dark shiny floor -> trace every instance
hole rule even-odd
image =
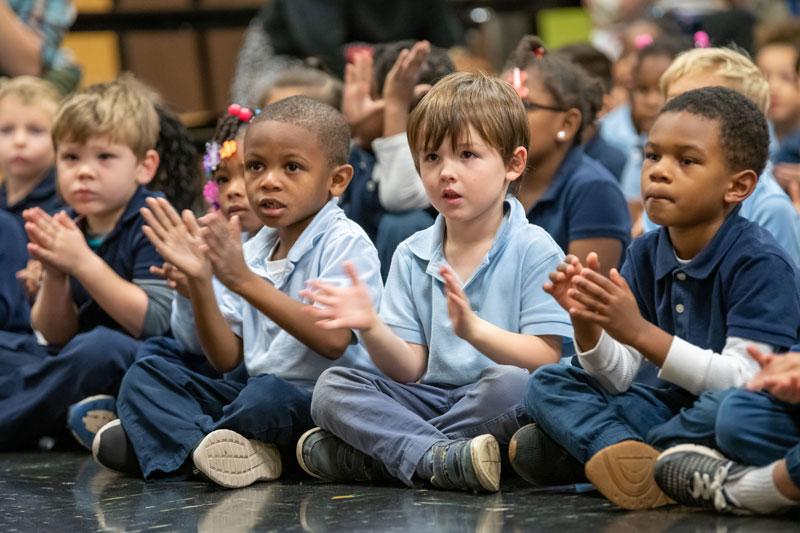
[[[201,481],[177,483],[148,483],[116,476],[97,467],[88,454],[77,452],[38,452],[28,453],[0,454],[0,531],[106,531],[121,532],[154,531],[242,532],[249,531],[409,531],[417,533],[432,531],[474,531],[479,532],[526,531],[681,532],[800,532],[800,513],[773,519],[724,517],[685,509],[631,513],[620,511],[594,492],[579,494],[537,490],[509,478],[500,494],[478,495],[430,490],[413,490],[398,486],[336,485],[310,481],[297,475],[277,482],[257,484],[241,490],[224,490]]]

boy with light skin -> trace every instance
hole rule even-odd
[[[525,171],[529,131],[525,109],[509,83],[482,75],[456,73],[438,82],[413,110],[408,121],[409,143],[427,195],[440,214],[433,226],[409,238],[395,251],[379,315],[352,265],[347,266],[353,286],[343,288],[316,281],[302,295],[322,307],[307,307],[322,329],[351,328],[359,331],[373,361],[386,377],[373,376],[352,369],[331,369],[321,376],[313,394],[312,417],[320,427],[307,432],[297,444],[297,459],[309,475],[332,481],[360,481],[392,477],[410,485],[422,480],[440,488],[481,491],[498,491],[500,471],[499,447],[526,418],[519,400],[530,369],[559,360],[563,338],[571,335],[564,313],[538,289],[549,268],[559,263],[562,251],[541,228],[528,224],[520,202],[506,193]]]
[[[585,475],[605,496],[626,509],[644,509],[671,503],[653,481],[652,468],[659,450],[683,442],[714,443],[713,421],[722,396],[717,391],[744,385],[758,370],[758,363],[746,352],[749,346],[771,351],[792,345],[800,330],[800,303],[795,270],[790,259],[765,230],[739,216],[739,204],[751,194],[767,158],[769,136],[765,118],[753,102],[729,88],[709,87],[681,94],[666,105],[652,127],[646,147],[642,176],[643,201],[649,216],[663,227],[632,242],[622,273],[612,269],[609,279],[599,274],[596,255],[589,254],[586,268],[573,256],[552,273],[545,288],[571,315],[581,367],[547,366],[533,374],[526,404],[536,424],[520,430],[525,436],[515,436],[517,456],[526,459],[514,465],[534,483],[567,455],[585,464]],[[658,378],[649,385],[641,383],[643,374],[658,372]]]
[[[64,431],[64,421],[69,404],[95,394],[114,394],[126,368],[132,363],[138,343],[135,339],[162,334],[168,329],[171,294],[164,281],[155,279],[149,268],[163,261],[140,231],[143,221],[137,212],[151,194],[144,187],[156,172],[159,158],[154,148],[158,133],[158,117],[142,86],[128,76],[114,82],[92,86],[66,99],[56,115],[53,130],[61,196],[72,210],[50,215],[39,207],[24,211],[30,256],[42,263],[42,285],[31,312],[31,323],[58,354],[53,358],[32,338],[19,340],[23,347],[2,347],[12,351],[14,364],[0,376],[4,393],[0,400],[0,424],[3,448],[27,446],[43,435],[60,437]],[[86,411],[105,411],[105,406],[85,406]]]
[[[377,253],[365,233],[342,213],[335,200],[347,186],[354,170],[347,163],[349,132],[341,114],[330,106],[302,95],[278,101],[262,111],[248,128],[244,143],[245,182],[249,204],[265,227],[242,246],[238,214],[227,220],[217,211],[197,221],[188,210],[180,217],[165,200],[151,201],[143,212],[147,222],[145,233],[173,266],[185,274],[200,345],[213,369],[220,373],[231,371],[243,362],[250,377],[246,382],[213,378],[157,356],[139,359],[126,374],[117,401],[120,422],[106,425],[93,440],[93,453],[99,464],[114,470],[151,479],[183,480],[191,476],[193,465],[210,480],[225,487],[242,487],[262,479],[276,479],[282,471],[281,449],[292,449],[299,435],[311,426],[310,407],[311,391],[320,372],[334,365],[347,365],[374,371],[362,346],[349,328],[322,329],[307,319],[299,295],[309,279],[318,278],[340,285],[348,280],[340,264],[348,259],[358,262],[371,295],[379,300],[382,291]],[[212,274],[225,286],[218,301],[212,282]]]
[[[765,77],[748,57],[736,50],[725,48],[700,48],[685,52],[677,57],[660,78],[660,89],[667,101],[687,91],[707,86],[723,86],[737,91],[756,103],[765,116],[769,110],[769,87]],[[768,162],[758,181],[752,194],[742,202],[741,216],[758,224],[771,233],[792,259],[795,265],[800,267],[800,218],[791,201],[772,175],[772,164]],[[643,231],[649,231],[657,227],[645,212],[642,218]]]

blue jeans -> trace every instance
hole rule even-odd
[[[483,370],[477,382],[459,387],[452,387],[415,383],[401,383],[363,371],[338,367],[326,370],[320,377],[315,388],[311,409],[314,422],[368,455],[382,462],[393,476],[410,486],[417,465],[427,450],[437,441],[474,437],[488,433],[494,435],[501,444],[507,443],[514,432],[528,421],[522,401],[529,374],[526,370],[512,366],[492,366]]]
[[[716,423],[717,448],[732,460],[748,465],[763,466],[784,458],[791,478],[796,487],[800,487],[800,405],[786,403],[765,392],[755,392],[744,390],[736,390],[725,399],[720,406]]]
[[[125,372],[133,362],[140,342],[125,334],[102,326],[78,335],[54,355],[50,355],[45,347],[38,345],[33,335],[12,337],[6,335],[0,336],[0,433],[0,450],[34,447],[42,436],[69,439],[66,427],[66,417],[69,406],[89,396],[99,394],[116,394]]]
[[[311,392],[273,375],[265,374],[249,378],[246,383],[230,379],[213,378],[188,369],[184,363],[153,355],[137,361],[125,375],[117,400],[118,415],[135,451],[145,479],[183,480],[191,476],[190,454],[206,435],[218,429],[230,429],[248,438],[276,444],[285,458],[287,450],[294,457],[294,445],[301,434],[313,426],[310,414]]]
[[[155,355],[185,366],[191,370],[212,378],[219,378],[232,379],[243,382],[249,378],[243,363],[234,370],[223,375],[216,371],[203,353],[195,353],[184,350],[174,338],[160,336],[150,338],[142,342],[136,354],[136,360]]]
[[[537,370],[531,378],[526,397],[526,408],[533,419],[545,432],[580,462],[585,463],[599,450],[626,440],[635,440],[647,443],[658,449],[664,449],[680,443],[692,442],[713,447],[715,443],[714,424],[722,393],[706,393],[699,398],[678,387],[660,388],[635,383],[620,395],[608,391],[594,378],[582,369],[563,365],[548,365]]]

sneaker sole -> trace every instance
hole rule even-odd
[[[248,439],[231,430],[218,430],[209,434],[202,440],[193,453],[194,464],[208,479],[224,487],[231,488],[241,488],[260,480],[274,480],[280,476],[282,468],[280,454],[274,445]]]
[[[480,484],[486,491],[493,492],[499,491],[499,487],[501,471],[501,458],[499,446],[495,438],[488,434],[473,438],[470,442],[470,450],[473,469]]]
[[[77,442],[87,449],[93,451],[93,437],[91,442],[87,444],[79,434],[72,427],[72,413],[74,409],[86,404],[92,403],[100,399],[108,400],[115,404],[115,399],[109,395],[101,394],[88,397],[70,406],[68,410],[67,423],[71,433]],[[97,427],[101,429],[110,422],[118,418],[115,411],[104,409],[94,409],[83,414],[85,416],[91,413],[95,416],[98,422]],[[80,422],[86,430],[91,433],[84,422],[81,417]]]
[[[648,445],[637,441],[626,441],[605,448],[598,452],[586,463],[585,472],[587,477],[605,497],[620,507],[629,510],[638,510],[655,508],[676,503],[657,487],[653,474],[653,468],[660,453]]]
[[[90,449],[93,457],[97,463],[102,465],[97,459],[98,454],[101,441],[101,436],[105,431],[114,426],[121,425],[121,421],[117,418],[108,422],[108,423],[101,427],[95,435]]]
[[[311,471],[304,461],[302,452],[304,444],[308,437],[317,432],[322,431],[321,427],[315,427],[305,432],[299,439],[295,448],[296,454],[296,459],[302,470],[312,477],[322,480],[324,479],[319,475]]]
[[[728,459],[723,454],[718,451],[705,446],[686,443],[688,444],[680,444],[667,449],[658,456],[657,461],[672,454],[682,452],[692,452],[711,457],[717,459],[724,460]]]

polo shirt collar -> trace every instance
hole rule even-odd
[[[584,152],[582,146],[574,146],[567,152],[549,186],[537,203],[547,202],[552,201],[559,196],[568,179],[579,165]]]
[[[440,265],[447,264],[443,251],[443,241],[445,226],[445,218],[440,214],[436,219],[431,229],[422,234],[423,238],[412,239],[408,244],[410,251],[421,260],[429,262],[425,273],[437,279],[444,281],[439,272]],[[527,225],[528,223],[523,207],[515,197],[507,196],[503,204],[504,215],[490,249],[475,272],[482,266],[488,263],[504,248],[512,233],[512,229],[521,225]],[[460,280],[465,283],[469,280]]]
[[[292,265],[300,261],[316,244],[326,231],[341,210],[338,206],[338,198],[331,198],[314,217],[291,248],[287,256],[287,262]],[[247,262],[250,267],[260,272],[264,271],[266,262],[270,260],[269,256],[278,238],[278,233],[276,229],[265,226],[249,241],[244,245],[253,249]]]
[[[747,222],[747,221],[738,215],[742,204],[738,204],[727,217],[720,228],[706,247],[686,265],[679,265],[666,227],[660,228],[656,253],[655,269],[656,279],[660,280],[678,268],[694,279],[707,279],[738,238]]]
[[[108,235],[114,233],[121,227],[140,215],[140,208],[147,207],[146,198],[163,196],[163,194],[150,191],[143,185],[139,185],[131,198],[122,214],[118,220],[114,228]],[[67,212],[71,218],[75,218],[77,214],[74,209],[70,207]],[[79,225],[82,229],[86,230],[86,220],[82,219]]]
[[[55,168],[52,168],[28,195],[13,206],[8,205],[7,200],[7,192],[5,184],[0,185],[0,205],[4,208],[13,208],[17,205],[24,205],[28,206],[37,205],[43,201],[52,197],[56,192],[56,181]]]

